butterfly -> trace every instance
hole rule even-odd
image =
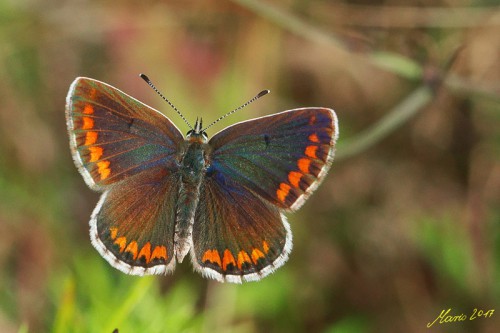
[[[102,193],[89,222],[91,243],[112,266],[125,273],[135,275],[165,274],[173,271],[177,262],[181,263],[189,252],[194,269],[206,277],[220,281],[237,283],[259,280],[273,272],[287,261],[292,248],[292,233],[284,213],[296,211],[303,204],[324,178],[333,160],[338,130],[337,117],[332,109],[313,107],[295,109],[238,123],[223,129],[208,140],[206,129],[215,123],[203,128],[201,119],[192,127],[171,103],[167,101],[191,127],[186,136],[163,114],[108,84],[89,78],[77,77],[71,85],[66,99],[66,117],[72,155],[76,166],[90,188]],[[163,97],[145,75],[141,74],[143,78]]]

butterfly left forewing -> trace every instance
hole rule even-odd
[[[229,127],[218,133],[211,139],[209,143],[213,150],[207,176],[216,178],[223,183],[227,180],[235,181],[252,191],[271,204],[283,209],[292,210],[298,209],[321,182],[329,169],[334,156],[335,144],[338,134],[337,118],[333,110],[325,108],[302,108],[288,111],[239,123]]]

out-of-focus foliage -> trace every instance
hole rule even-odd
[[[500,131],[500,7],[489,1],[345,1],[280,1],[248,0],[220,1],[8,1],[0,3],[0,332],[163,332],[496,332],[500,326]],[[188,259],[170,276],[142,278],[127,276],[109,266],[90,245],[87,222],[99,196],[87,188],[71,161],[64,117],[65,95],[75,76],[88,76],[111,84],[167,114],[186,133],[188,129],[174,112],[137,76],[145,72],[191,122],[199,115],[209,122],[237,106],[266,87],[272,94],[218,123],[208,136],[235,122],[300,106],[324,106],[336,109],[340,128],[338,157],[324,183],[298,213],[289,215],[295,243],[288,264],[258,283],[231,285],[208,281],[192,271]],[[426,325],[450,307],[452,315],[467,315],[467,321]],[[491,318],[468,319],[475,309],[496,311]]]

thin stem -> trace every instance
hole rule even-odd
[[[415,80],[419,80],[424,71],[422,65],[412,59],[396,53],[391,54],[386,52],[383,58],[377,53],[365,55],[351,52],[333,33],[329,33],[278,7],[259,0],[231,0],[250,10],[282,28],[315,43],[321,44],[329,47],[329,50],[336,53],[332,58],[338,57],[343,55],[351,58],[357,57],[359,61],[366,61],[377,67],[400,77]],[[447,76],[444,80],[443,84],[454,91],[471,95],[480,95],[489,99],[496,101],[500,100],[500,96],[497,85],[489,86],[479,86],[462,77],[456,76]],[[484,27],[493,24],[489,21],[484,23]],[[447,7],[440,13],[451,11]],[[491,10],[485,8],[482,15]],[[496,19],[493,25],[498,23]],[[414,76],[420,73],[419,77]],[[366,19],[365,15],[362,19]]]
[[[420,110],[432,100],[433,96],[432,90],[428,86],[424,85],[415,90],[376,123],[368,129],[352,138],[345,140],[339,147],[335,157],[336,161],[348,158],[358,154],[368,149],[380,141],[412,118]]]

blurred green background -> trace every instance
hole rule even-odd
[[[500,325],[500,8],[497,1],[361,1],[253,1],[249,0],[219,1],[72,1],[0,0],[0,332],[113,332],[226,332],[497,332]],[[266,88],[273,93],[215,125],[208,136],[235,122],[302,106],[334,107],[339,118],[340,134],[336,159],[326,180],[300,211],[288,216],[294,235],[294,248],[287,264],[261,282],[235,285],[207,281],[192,271],[189,260],[178,266],[173,275],[141,278],[124,275],[106,263],[89,242],[88,220],[99,196],[87,188],[71,160],[64,116],[65,99],[70,83],[78,76],[86,76],[107,82],[168,115],[186,133],[188,129],[179,118],[137,75],[145,72],[192,123],[198,115],[210,122]],[[427,325],[449,307],[452,315],[467,315],[467,321]],[[496,311],[491,318],[468,319],[475,309]]]

